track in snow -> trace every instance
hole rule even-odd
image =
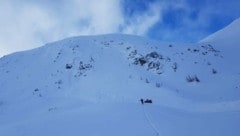
[[[148,123],[154,131],[156,134],[156,136],[161,136],[161,134],[158,129],[157,129],[155,125],[152,121],[149,115],[149,113],[148,115],[145,109],[144,105],[142,106],[143,108],[142,107],[144,114],[144,115]]]

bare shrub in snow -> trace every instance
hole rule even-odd
[[[127,50],[131,49],[131,46],[126,47],[126,51]]]
[[[120,42],[119,45],[123,45],[124,43],[125,42]]]
[[[199,78],[195,75],[194,78],[195,76],[195,81],[198,82],[200,82]]]
[[[79,70],[84,70],[89,69],[93,67],[91,64],[85,64],[81,61],[80,60],[79,66]]]
[[[156,87],[159,88],[162,86],[162,83],[156,83]]]
[[[174,62],[172,66],[172,67],[174,71],[175,73],[176,71],[178,66],[176,62]]]
[[[193,49],[193,52],[199,52],[201,50],[197,49]]]
[[[62,80],[58,80],[58,81],[54,83],[60,85],[64,82]]]
[[[53,108],[49,108],[48,111],[52,111],[57,110],[57,107],[51,107]]]
[[[186,79],[187,82],[194,82],[195,79],[191,76],[187,76]]]
[[[145,81],[146,83],[150,83],[148,79],[146,77]]]
[[[34,92],[40,91],[39,90],[37,87],[35,90],[34,88]]]
[[[71,69],[72,68],[72,64],[66,64],[66,69]]]
[[[213,68],[212,71],[213,74],[216,74],[217,72],[217,70]]]
[[[94,62],[95,61],[91,55],[90,62]]]
[[[193,76],[188,75],[186,78],[186,81],[189,82],[200,82],[199,78],[195,75]]]

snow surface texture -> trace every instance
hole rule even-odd
[[[237,60],[240,40],[236,38],[232,49],[225,45],[228,39],[222,44],[216,35],[197,44],[176,44],[162,43],[135,36],[111,34],[111,35],[75,37],[47,44],[42,47],[28,51],[20,52],[5,56],[0,59],[0,136],[7,136],[78,136],[161,136],[240,136],[240,66]],[[151,99],[154,103],[141,105],[140,98]],[[220,33],[230,33],[228,27]],[[233,31],[237,36],[239,31]]]

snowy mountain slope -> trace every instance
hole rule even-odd
[[[220,30],[213,34],[200,41],[199,43],[204,44],[211,44],[213,45],[220,50],[222,50],[222,54],[226,60],[223,65],[227,67],[224,69],[228,69],[228,71],[238,71],[239,67],[238,68],[239,63],[237,63],[237,59],[239,58],[240,45],[240,41],[239,37],[240,33],[240,18],[238,18],[229,25],[221,30]],[[236,63],[235,64],[235,65],[232,64]]]
[[[0,65],[0,135],[8,136],[13,135],[88,135],[120,135],[136,135],[140,136],[147,135],[195,135],[224,136],[229,135],[236,136],[240,134],[240,130],[237,128],[240,124],[240,77],[239,64],[233,61],[229,62],[224,49],[220,50],[211,44],[205,43],[190,45],[183,45],[162,43],[135,36],[114,34],[110,35],[75,37],[51,43],[39,48],[23,52],[16,53],[0,58]],[[152,104],[141,105],[140,98],[148,98],[153,100]]]
[[[229,25],[226,27],[218,31],[202,40],[199,42],[211,42],[216,44],[220,44],[226,46],[230,46],[230,47],[234,46],[238,46],[238,47],[240,46],[239,43],[240,39],[239,41],[240,27],[239,28],[240,23],[240,18],[238,18]]]

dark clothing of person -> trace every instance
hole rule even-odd
[[[141,103],[144,104],[144,100],[142,99],[140,99]]]

